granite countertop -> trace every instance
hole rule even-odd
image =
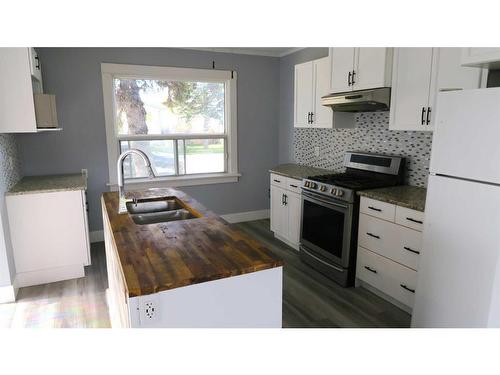
[[[144,295],[205,282],[283,266],[283,262],[261,243],[226,222],[184,192],[171,188],[163,188],[127,193],[126,197],[139,199],[161,197],[177,198],[181,204],[198,218],[145,225],[136,225],[129,214],[118,214],[119,197],[117,192],[107,192],[102,195],[104,223],[105,231],[111,231],[111,246],[116,247],[129,297]]]
[[[358,195],[389,203],[423,212],[425,211],[426,189],[421,187],[405,185],[396,186],[362,191],[357,191]]]
[[[10,195],[31,194],[64,191],[85,190],[87,187],[87,179],[85,175],[81,174],[64,174],[60,175],[29,176],[24,177],[5,194]]]
[[[269,170],[269,172],[293,178],[300,179],[306,178],[310,176],[320,175],[325,174],[332,173],[332,171],[324,169],[297,164],[291,163],[281,164]]]

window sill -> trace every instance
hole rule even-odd
[[[130,180],[125,180],[125,184],[126,190],[130,190],[131,186],[135,189],[141,189],[165,187],[176,187],[191,186],[238,182],[238,180],[241,175],[240,173],[222,173],[218,174],[203,174],[186,176],[172,177],[162,177],[151,179],[145,178]],[[107,186],[110,186],[113,190],[117,190],[117,183],[108,183]]]

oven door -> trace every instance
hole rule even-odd
[[[303,191],[302,196],[301,244],[310,250],[337,264],[347,268],[349,264],[349,259],[353,211],[353,204],[333,199],[329,199],[317,194]]]

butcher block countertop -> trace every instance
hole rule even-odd
[[[127,193],[127,198],[177,197],[193,211],[199,214],[200,218],[145,225],[136,225],[128,213],[118,214],[119,197],[117,192],[105,192],[102,197],[104,215],[108,220],[119,257],[129,296],[135,297],[195,284],[282,266],[283,262],[260,243],[224,221],[195,200],[180,190],[168,188],[161,188],[139,192]]]

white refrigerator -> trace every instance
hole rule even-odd
[[[431,155],[430,172],[426,202],[422,257],[420,261],[412,321],[412,327],[500,327],[500,88],[444,92],[440,93],[438,98],[435,128]]]

